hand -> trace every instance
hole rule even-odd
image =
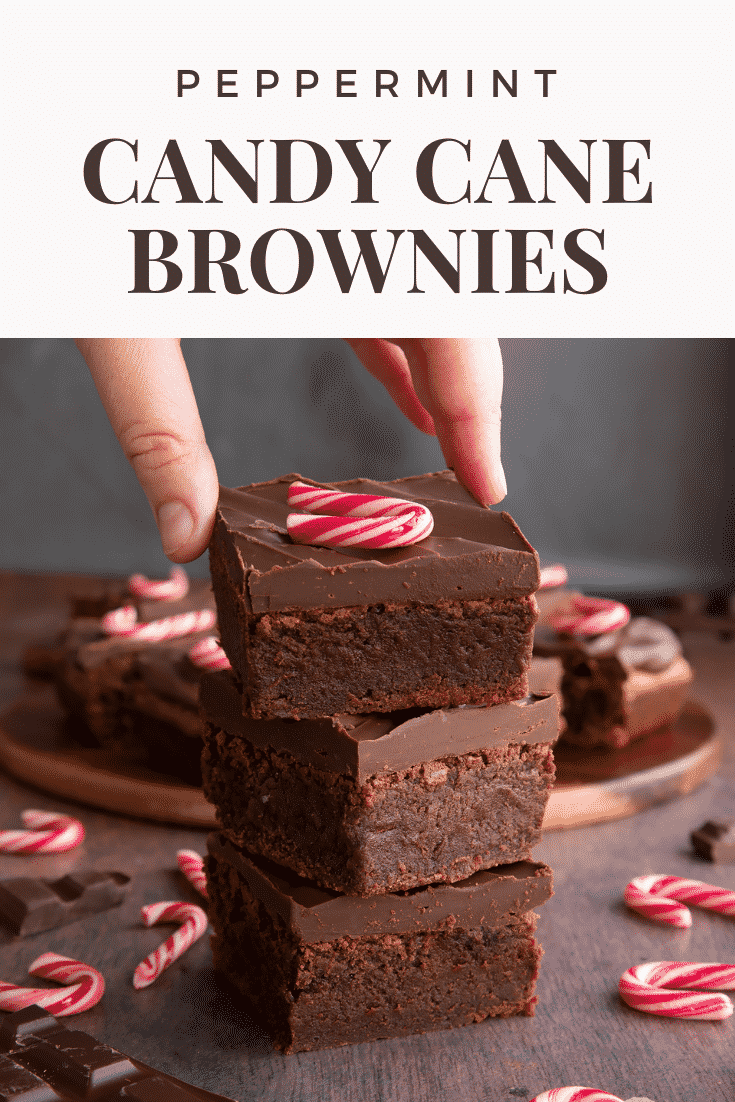
[[[464,485],[482,505],[496,504],[506,496],[507,488],[500,456],[500,430],[503,375],[501,354],[497,339],[436,339],[382,340],[366,339],[347,341],[369,371],[382,382],[400,409],[420,431],[437,436],[446,460]]]
[[[138,478],[156,517],[165,554],[174,562],[185,563],[197,558],[206,548],[211,535],[218,496],[218,482],[214,462],[207,444],[178,339],[81,339],[76,342],[89,367],[115,433]],[[368,340],[349,341],[368,370],[384,384],[402,412],[423,432],[437,435],[447,461],[462,482],[481,503],[487,505],[502,500],[507,490],[500,460],[500,404],[502,392],[502,361],[496,340]]]

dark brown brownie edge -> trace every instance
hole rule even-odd
[[[216,807],[224,833],[237,845],[284,865],[332,890],[364,895],[402,890],[433,882],[461,880],[480,869],[525,859],[540,837],[542,819],[555,774],[551,741],[530,745],[517,743],[422,763],[403,770],[378,774],[360,785],[353,778],[317,769],[286,752],[254,747],[248,741],[207,724],[202,765],[204,794]]]
[[[384,932],[358,937],[345,936],[308,944],[261,900],[232,865],[211,854],[206,858],[211,921],[215,932],[212,942],[214,965],[252,1005],[282,1052],[305,1051],[466,1025],[492,1016],[533,1015],[536,1000],[534,992],[542,950],[534,938],[536,914],[508,914],[494,929],[481,923],[466,929],[454,913],[446,915],[434,928],[412,932]]]
[[[243,699],[244,713],[257,718],[320,718],[341,713],[389,712],[411,707],[436,708],[473,704],[491,705],[521,699],[527,692],[527,671],[531,655],[535,608],[528,596],[479,601],[443,601],[431,606],[389,603],[350,608],[305,610],[298,614],[275,613],[253,616],[242,597],[233,593],[231,580],[213,555],[211,569],[223,647],[247,691]]]

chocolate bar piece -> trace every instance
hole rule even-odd
[[[431,708],[507,702],[525,696],[536,607],[530,599],[539,582],[538,556],[509,515],[482,508],[448,471],[384,483],[361,479],[332,485],[337,491],[411,499],[431,509],[434,519],[433,534],[412,546],[385,550],[307,546],[293,543],[287,533],[288,488],[302,477],[296,474],[238,489],[221,488],[215,528],[210,546],[210,564],[223,646],[244,687],[243,709],[255,718],[317,718],[343,713],[387,712],[409,707]]]
[[[735,863],[735,821],[731,820],[723,821],[707,821],[690,835],[692,844],[696,852],[702,857],[716,863]]]
[[[58,927],[95,913],[120,905],[130,889],[130,877],[120,872],[87,870],[74,872],[54,881],[38,878],[17,878],[0,881],[0,921],[10,927],[15,934],[27,935]]]
[[[82,1031],[71,1029],[38,1006],[32,1005],[20,1011],[3,1016],[0,1025],[0,1102],[87,1102],[91,1099],[108,1102],[231,1102],[224,1097],[193,1086],[131,1058]]]
[[[482,868],[526,859],[539,838],[544,811],[554,777],[552,747],[558,732],[558,701],[549,695],[491,707],[467,706],[451,709],[356,716],[342,715],[320,720],[256,720],[242,715],[241,698],[231,674],[223,671],[202,677],[201,705],[208,722],[202,765],[205,796],[217,807],[218,819],[229,838],[241,847],[282,864],[330,889],[364,895],[410,888],[432,882],[461,880]]]
[[[535,1004],[534,991],[541,951],[534,937],[536,917],[530,910],[552,895],[551,869],[540,863],[522,862],[476,873],[463,882],[365,898],[328,892],[272,863],[244,853],[221,835],[210,835],[207,868],[214,964],[252,1004],[280,1050],[304,1051],[479,1022],[490,1016],[533,1015]]]

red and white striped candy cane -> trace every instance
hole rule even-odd
[[[207,897],[207,885],[206,876],[203,866],[203,857],[195,851],[185,849],[177,851],[177,862],[180,870],[190,882],[203,896]]]
[[[433,516],[425,506],[407,500],[384,496],[345,493],[295,482],[289,488],[287,504],[307,510],[306,514],[289,514],[287,518],[287,530],[294,542],[331,547],[354,546],[376,549],[386,549],[414,544],[427,537],[433,529]],[[356,518],[348,521],[340,518]]]
[[[567,569],[561,564],[552,564],[540,568],[540,582],[539,589],[545,589],[565,585],[568,580]]]
[[[730,990],[735,989],[735,965],[731,964],[660,961],[636,965],[626,971],[619,981],[619,991],[622,999],[633,1008],[657,1015],[691,1019],[722,1020],[733,1014],[733,1004],[728,996],[720,994],[686,994],[677,988],[707,991]]]
[[[142,989],[150,985],[196,941],[205,933],[207,926],[207,916],[200,906],[177,901],[152,903],[140,909],[144,924],[149,927],[159,922],[183,922],[179,929],[136,967],[132,983],[136,989]]]
[[[192,646],[188,652],[188,657],[196,667],[210,670],[231,669],[231,665],[224,651],[214,636],[207,636]]]
[[[645,916],[683,929],[692,926],[691,913],[682,900],[725,915],[735,916],[735,892],[724,889],[696,880],[658,874],[636,877],[625,887],[624,898],[627,905]]]
[[[625,626],[630,621],[630,612],[626,605],[610,599],[589,597],[575,593],[572,597],[573,612],[560,610],[549,617],[550,626],[557,631],[584,636],[590,636],[614,631]]]
[[[173,567],[167,580],[154,581],[141,574],[134,574],[128,579],[127,586],[128,592],[134,596],[155,600],[175,600],[183,598],[189,590],[189,580],[185,571],[179,566]]]
[[[34,853],[56,853],[65,852],[74,848],[82,842],[85,836],[84,827],[80,821],[70,816],[36,809],[29,809],[21,812],[21,818],[27,830],[0,830],[0,852],[25,854]]]
[[[216,619],[215,611],[208,609],[186,612],[170,617],[148,622],[137,623],[137,610],[132,606],[124,606],[107,613],[102,620],[102,629],[107,635],[134,639],[143,642],[154,642],[181,637],[195,632],[208,630],[213,627]]]
[[[618,1097],[597,1089],[578,1086],[570,1086],[551,1089],[536,1096],[530,1102],[624,1102]]]
[[[29,967],[29,975],[55,980],[67,986],[74,984],[69,990],[63,992],[46,988],[25,988],[0,981],[0,1010],[17,1011],[34,1004],[44,1008],[51,1014],[58,1017],[84,1012],[98,1003],[105,992],[105,982],[101,973],[94,968],[81,962],[62,956],[54,952],[47,952],[38,957]]]

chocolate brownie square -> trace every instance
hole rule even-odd
[[[586,748],[619,749],[645,734],[674,721],[682,711],[693,673],[683,654],[680,640],[666,624],[639,616],[617,631],[591,637],[581,637],[555,632],[549,621],[555,611],[568,605],[574,594],[566,590],[552,590],[537,594],[540,614],[535,633],[534,651],[529,670],[529,686],[533,692],[556,692],[560,696],[563,721],[561,736],[563,742]]]
[[[250,1002],[279,1049],[290,1053],[478,1023],[491,1016],[533,1015],[536,1000],[534,992],[542,950],[534,938],[536,916],[530,909],[545,902],[552,893],[551,870],[543,864],[523,862],[477,873],[458,884],[422,888],[411,892],[362,898],[323,891],[311,883],[271,863],[244,853],[221,835],[211,835],[206,860],[214,965]]]
[[[337,491],[407,498],[430,508],[435,522],[432,535],[411,546],[386,550],[305,546],[292,542],[287,532],[288,488],[296,479],[316,485],[296,474],[238,489],[221,488],[216,523],[210,546],[210,565],[223,646],[242,683],[244,712],[256,718],[318,718],[343,713],[389,712],[408,707],[436,708],[466,704],[496,704],[525,696],[536,608],[531,598],[539,583],[538,556],[509,515],[482,508],[448,471],[385,483],[362,480],[330,484]]]
[[[232,841],[250,851],[269,858],[333,890],[364,895],[409,888],[431,882],[461,880],[482,868],[525,859],[539,838],[543,815],[554,776],[552,747],[558,733],[558,702],[554,696],[534,697],[504,705],[354,716],[342,715],[320,720],[256,720],[242,715],[240,696],[230,672],[205,674],[200,691],[201,710],[207,721],[202,766],[204,793],[216,807],[221,828]]]
[[[122,753],[132,759],[197,785],[201,783],[200,763],[203,729],[198,707],[198,688],[202,672],[187,656],[192,645],[216,629],[167,640],[145,642],[132,637],[105,635],[100,618],[109,609],[85,607],[83,612],[98,611],[100,616],[73,616],[64,637],[56,675],[57,695],[68,713],[80,721],[93,742]],[[214,609],[214,600],[209,582],[192,582],[188,596],[177,600],[159,601],[122,599],[135,606],[141,623],[200,609]]]

